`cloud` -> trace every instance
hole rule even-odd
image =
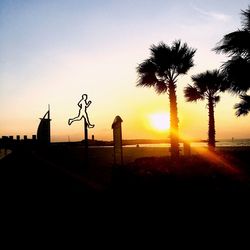
[[[201,9],[197,7],[193,7],[194,9],[195,10],[201,14],[202,15],[211,19],[224,22],[227,22],[231,20],[231,16],[227,15],[226,14],[215,11],[206,11]]]

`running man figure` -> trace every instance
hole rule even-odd
[[[71,118],[68,120],[68,124],[70,125],[75,121],[79,121],[83,118],[84,118],[87,124],[88,128],[92,128],[95,126],[90,123],[87,112],[87,108],[89,107],[92,102],[90,101],[91,100],[87,101],[88,97],[87,94],[83,94],[82,97],[82,99],[78,102],[79,110],[78,116]]]

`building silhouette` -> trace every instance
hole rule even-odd
[[[17,135],[15,140],[13,136],[2,136],[2,138],[0,138],[0,148],[8,148],[12,149],[21,146],[29,146],[33,147],[37,145],[41,146],[45,146],[50,144],[51,143],[51,139],[50,120],[51,122],[50,115],[50,110],[48,107],[48,110],[43,117],[44,118],[40,118],[40,122],[38,126],[37,133],[36,135],[32,135],[32,139],[29,139],[27,135],[24,135],[22,140],[20,135]]]
[[[40,122],[37,131],[37,139],[38,143],[42,145],[46,145],[50,144],[51,140],[50,125],[50,120],[51,122],[50,115],[50,109],[48,109],[48,110],[45,114],[43,118],[40,118]]]

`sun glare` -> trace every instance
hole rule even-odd
[[[169,129],[170,127],[170,120],[169,113],[165,112],[160,112],[162,113],[157,113],[150,115],[150,122],[152,126],[153,127],[158,130],[161,131],[165,131]]]

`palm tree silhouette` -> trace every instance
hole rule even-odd
[[[171,158],[179,158],[179,149],[178,126],[178,117],[177,106],[176,87],[177,79],[179,75],[186,74],[189,69],[194,65],[193,61],[193,57],[196,51],[195,49],[189,48],[186,43],[182,44],[180,40],[177,40],[173,42],[172,46],[169,46],[162,42],[157,45],[152,45],[150,49],[151,53],[150,57],[137,66],[137,72],[139,77],[137,86],[148,87],[154,87],[158,94],[168,93],[169,97],[170,105],[170,129],[171,151]]]
[[[245,93],[250,89],[250,79],[249,75],[250,69],[250,5],[247,10],[241,12],[242,16],[242,28],[234,32],[227,34],[223,38],[219,43],[214,49],[217,53],[223,53],[228,55],[231,59],[224,63],[222,66],[223,71],[227,77],[227,79],[231,85],[230,91],[237,94],[241,94],[240,97],[242,101],[234,106],[236,110],[236,116],[245,115],[250,111],[250,96]]]
[[[220,100],[220,96],[218,95],[220,92],[224,92],[227,88],[227,83],[223,74],[218,70],[214,70],[212,71],[208,71],[192,76],[193,86],[189,85],[184,88],[184,93],[185,97],[188,102],[195,102],[199,100],[203,100],[206,99],[208,103],[207,103],[209,119],[208,126],[208,146],[211,151],[214,151],[215,147],[215,128],[214,109],[216,105]]]

